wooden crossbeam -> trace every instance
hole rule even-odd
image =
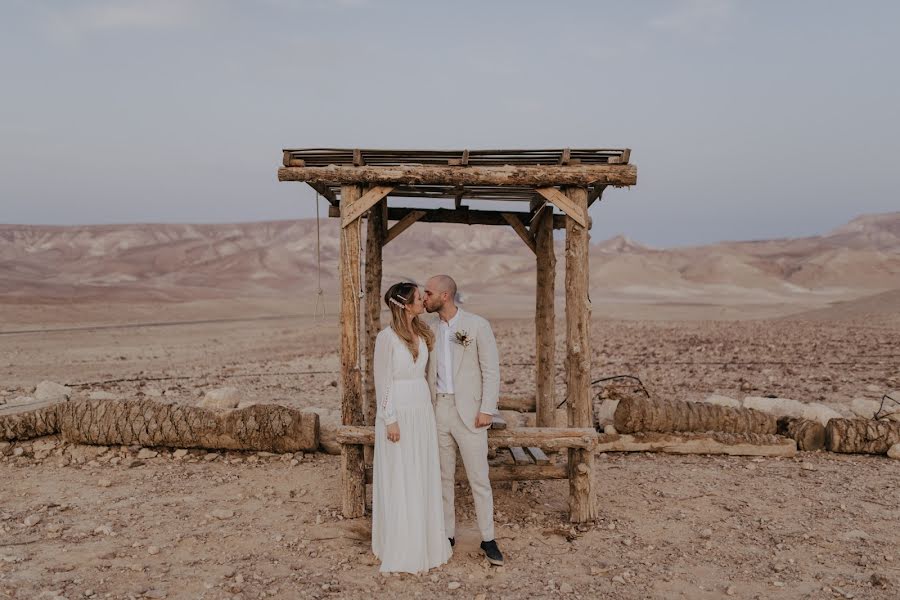
[[[386,196],[393,190],[393,186],[373,186],[358,200],[347,210],[342,212],[341,218],[342,220],[342,227],[346,227],[352,223]]]
[[[526,447],[525,449],[528,453],[534,460],[535,464],[540,465],[545,465],[549,464],[549,459],[545,453],[541,449],[537,447]]]
[[[530,456],[526,454],[522,447],[514,446],[509,448],[511,454],[516,465],[523,465],[534,464]]]
[[[602,195],[605,190],[607,186],[603,185],[595,185],[592,190],[588,197],[588,207],[590,207],[594,202],[602,199]]]
[[[613,156],[608,159],[609,164],[629,164],[630,158],[631,148],[625,148],[620,156]]]
[[[390,242],[411,226],[422,217],[426,214],[425,211],[419,210],[413,210],[388,229],[387,237],[385,243],[386,244]]]
[[[551,187],[542,187],[536,189],[536,191],[584,228],[589,228],[588,220],[586,212],[564,194],[555,188]]]
[[[310,187],[311,187],[322,196],[334,207],[339,207],[339,201],[336,195],[328,187],[323,184],[317,183],[309,183]]]
[[[596,446],[600,435],[592,428],[569,428],[528,427],[522,428],[488,431],[488,448],[508,448],[512,446],[527,447],[532,446],[554,451],[566,448],[576,448],[591,450]],[[337,442],[344,445],[373,445],[375,437],[374,427],[348,426],[340,426],[335,436]]]
[[[533,236],[519,218],[510,213],[501,213],[501,215],[531,250],[536,254],[536,248]]]

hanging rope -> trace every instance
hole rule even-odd
[[[323,289],[321,283],[321,254],[320,223],[319,194],[317,191],[316,196],[316,235],[317,241],[316,250],[317,272],[317,292],[314,311],[314,319],[317,324],[323,322],[327,316]],[[319,308],[321,305],[321,317],[319,314]]]

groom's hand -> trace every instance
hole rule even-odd
[[[476,417],[475,423],[475,427],[478,428],[489,427],[492,423],[493,417],[490,413],[479,412]]]
[[[387,425],[386,431],[388,440],[392,442],[398,442],[400,438],[400,428],[397,422]]]

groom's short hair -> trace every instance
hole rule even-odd
[[[433,279],[441,291],[445,291],[449,293],[450,297],[455,300],[457,293],[457,285],[453,278],[447,275],[435,275]]]

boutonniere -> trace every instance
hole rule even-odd
[[[472,341],[468,334],[466,330],[456,331],[454,342],[466,348]]]

